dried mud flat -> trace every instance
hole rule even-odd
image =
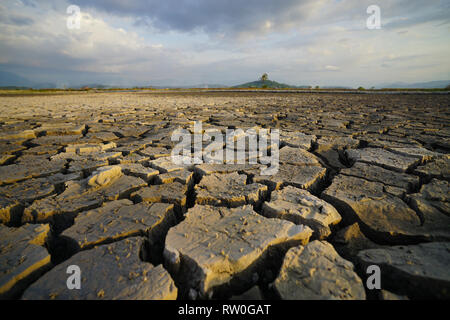
[[[36,96],[0,96],[0,298],[9,299],[390,299],[450,298],[450,127],[449,95],[423,95],[251,93],[221,92],[92,93]],[[203,129],[249,128],[280,128],[280,170],[275,176],[262,176],[254,165],[176,165],[170,161],[171,133],[179,127],[190,128],[195,120],[203,121]],[[382,290],[368,290],[366,268],[374,264],[380,266]],[[68,290],[66,268],[74,265],[81,269],[81,289]]]

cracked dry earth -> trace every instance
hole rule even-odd
[[[450,128],[449,95],[316,94],[203,92],[150,93],[85,93],[26,96],[3,96],[0,101],[0,297],[4,299],[367,299],[450,299]],[[171,162],[171,133],[179,127],[191,129],[194,120],[203,121],[203,130],[234,128],[280,128],[280,169],[274,176],[262,176],[257,165],[217,164],[177,165]],[[380,266],[382,291],[366,289],[367,267],[374,264]],[[79,266],[81,273],[81,290],[69,290],[66,285],[68,266]]]

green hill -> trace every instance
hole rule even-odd
[[[291,88],[306,89],[311,87],[309,86],[296,86],[285,84],[270,80],[257,80],[259,81],[255,81],[246,83],[236,86],[232,87],[233,88],[259,88],[278,89]]]

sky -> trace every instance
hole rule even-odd
[[[0,72],[9,72],[37,83],[53,83],[60,87],[92,83],[123,86],[143,86],[154,85],[183,86],[201,84],[235,85],[258,79],[264,73],[268,73],[269,79],[294,85],[374,86],[395,82],[421,82],[450,79],[450,1],[426,0],[226,0],[97,0],[1,0],[0,5]],[[370,5],[379,7],[380,29],[368,28],[368,23],[376,22],[373,11],[367,12]],[[79,28],[75,28],[76,12],[68,10],[71,5],[80,8]]]

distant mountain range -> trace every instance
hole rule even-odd
[[[379,88],[393,88],[414,89],[433,89],[444,88],[450,85],[450,80],[442,80],[438,81],[434,81],[419,83],[408,83],[400,82],[388,84],[384,84],[376,87]]]
[[[37,83],[29,80],[25,78],[10,72],[0,71],[0,87],[7,88],[9,87],[12,88],[16,87],[21,88],[33,88],[37,89],[48,88],[55,88],[56,86],[55,84],[49,83]]]
[[[285,88],[300,89],[308,89],[313,87],[306,85],[291,85],[270,80],[256,80],[258,81],[249,82],[235,86],[229,86],[218,84],[203,84],[179,86],[150,85],[134,86],[129,87],[136,88],[174,89],[177,88],[187,89],[194,88],[254,88],[281,89]],[[59,88],[55,83],[39,83],[13,73],[5,71],[0,71],[0,88],[18,89],[29,88],[39,89],[48,88]],[[425,89],[444,88],[450,85],[450,80],[442,80],[419,83],[406,83],[402,82],[382,84],[374,87],[378,89],[385,88],[400,88],[409,89],[414,88]],[[72,85],[71,88],[76,89],[87,87],[91,88],[106,89],[124,87],[122,86],[105,85],[100,83],[90,83],[86,84]],[[323,89],[352,89],[351,87],[343,86],[319,86]]]

